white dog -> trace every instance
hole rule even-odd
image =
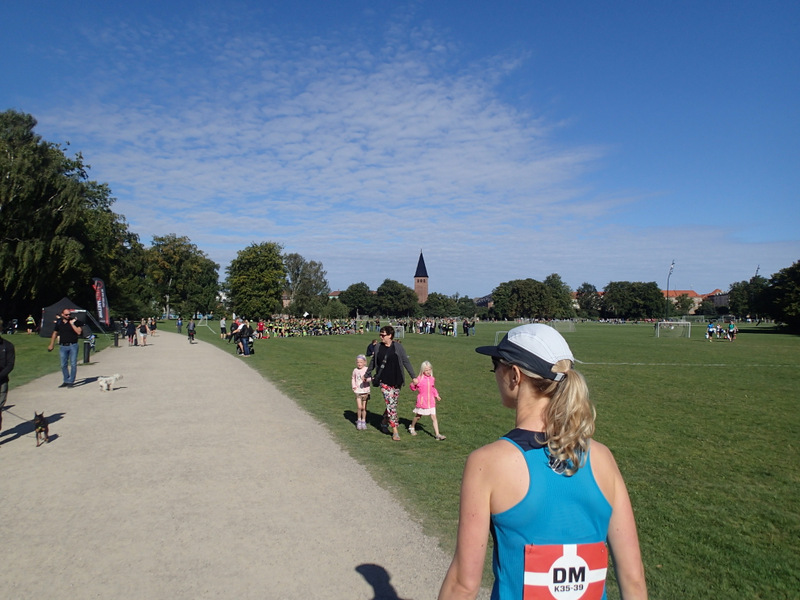
[[[106,377],[98,377],[99,386],[102,391],[110,391],[114,389],[114,386],[117,381],[124,377],[120,374],[113,374],[112,376]]]

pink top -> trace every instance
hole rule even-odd
[[[363,381],[367,371],[367,367],[360,368],[355,368],[352,373],[351,380],[351,385],[352,389],[355,394],[364,394],[369,393],[369,382]]]
[[[418,377],[418,384],[410,384],[410,389],[418,392],[416,403],[416,408],[425,409],[436,408],[436,401],[440,399],[439,394],[435,387],[435,377],[429,376],[423,374]]]

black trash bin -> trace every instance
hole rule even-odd
[[[119,332],[116,331],[115,330],[113,339],[114,347],[118,347],[119,345]]]
[[[84,340],[83,349],[83,364],[89,364],[90,362],[91,344],[90,340]]]

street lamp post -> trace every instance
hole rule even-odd
[[[674,268],[675,262],[673,258],[669,271],[667,281],[666,292],[665,315],[665,321],[668,320],[669,306],[670,301],[669,296],[669,286],[670,278]]]

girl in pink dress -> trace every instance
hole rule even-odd
[[[417,382],[410,385],[410,389],[418,392],[415,409],[413,409],[414,415],[411,425],[409,427],[409,433],[413,436],[417,435],[415,428],[418,421],[424,415],[429,415],[432,420],[436,440],[443,440],[447,438],[440,434],[436,412],[436,404],[441,398],[435,386],[435,379],[433,375],[431,362],[425,361],[421,364],[420,371],[420,375]]]
[[[367,362],[365,356],[359,354],[356,359],[356,367],[353,371],[351,377],[351,387],[355,395],[357,407],[357,415],[356,426],[357,430],[366,430],[367,403],[370,397],[369,393],[370,389],[367,374]]]

